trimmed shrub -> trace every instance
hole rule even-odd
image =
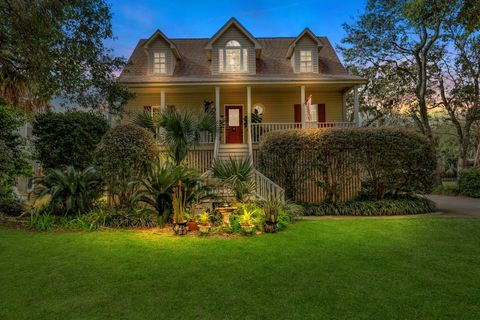
[[[380,200],[350,201],[336,204],[324,203],[319,205],[305,204],[305,215],[310,216],[338,215],[361,216],[399,215],[421,214],[435,211],[435,203],[429,199],[417,197],[407,197],[392,199],[387,198]]]
[[[39,161],[45,169],[54,169],[68,166],[72,166],[78,169],[84,169],[92,164],[94,150],[101,139],[108,129],[108,124],[104,118],[93,113],[74,111],[70,111],[63,113],[57,113],[51,112],[38,115],[34,121],[33,130],[35,150]]]
[[[135,178],[143,178],[150,164],[158,155],[158,149],[156,141],[152,133],[146,129],[133,124],[127,124],[118,126],[110,130],[102,139],[95,152],[95,162],[102,178],[106,186],[112,205],[118,206],[121,204],[124,206],[131,206],[131,197],[136,188],[130,182]]]
[[[433,186],[436,162],[434,151],[426,138],[410,130],[395,128],[357,128],[353,129],[325,129],[289,130],[265,134],[260,144],[259,167],[269,178],[285,188],[287,197],[295,200],[300,194],[306,182],[312,181],[323,190],[326,202],[336,203],[341,200],[342,187],[351,179],[361,179],[362,193],[367,197],[381,199],[388,195],[423,193],[429,193]]]
[[[466,196],[473,197],[480,197],[480,167],[473,168],[467,169],[460,171],[459,176],[458,188],[461,194]]]

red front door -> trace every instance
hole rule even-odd
[[[226,143],[243,143],[243,110],[242,106],[225,106],[225,125],[226,139]]]

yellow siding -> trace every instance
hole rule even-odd
[[[268,88],[256,88],[252,85],[252,108],[258,103],[264,106],[263,122],[267,123],[272,122],[282,123],[287,122],[294,122],[294,104],[300,104],[300,88],[282,89],[275,90]],[[215,101],[215,95],[214,88],[200,91],[197,87],[189,93],[188,88],[177,89],[169,88],[166,93],[165,98],[166,105],[174,105],[177,109],[182,110],[189,109],[195,112],[199,111],[203,105],[204,100]],[[305,94],[307,98],[311,93],[313,104],[326,104],[326,121],[344,121],[342,103],[342,95],[340,91],[324,91],[312,88],[306,88]],[[130,101],[126,108],[126,118],[128,119],[133,113],[142,112],[144,106],[160,106],[160,88],[154,88],[148,89],[142,88],[131,91],[136,92],[136,98]],[[245,116],[247,113],[247,103],[246,88],[237,89],[225,88],[221,88],[220,93],[220,97],[221,115],[224,116],[224,105],[243,105],[243,111]]]

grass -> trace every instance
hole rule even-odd
[[[226,239],[212,237],[202,238],[190,237],[180,238],[151,231],[135,231],[40,233],[0,228],[0,319],[300,319],[480,319],[480,219],[424,218],[395,219],[326,219],[300,222],[278,234]]]

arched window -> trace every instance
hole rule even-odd
[[[231,40],[226,43],[224,48],[219,49],[219,72],[231,73],[248,72],[248,48],[243,48],[239,42],[235,40]]]
[[[227,42],[226,47],[239,47],[241,46],[239,42],[235,40],[231,40]]]

